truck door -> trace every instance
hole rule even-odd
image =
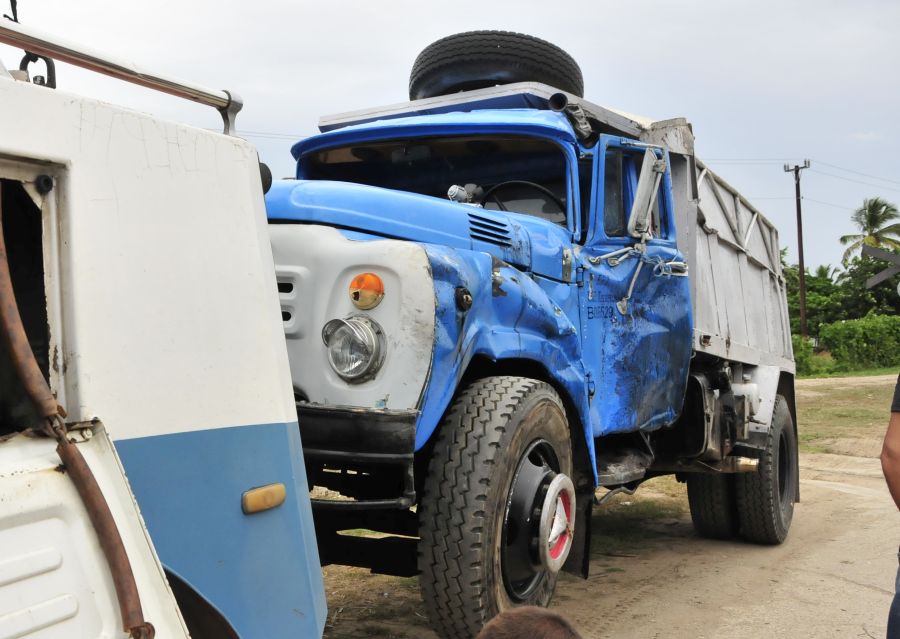
[[[682,407],[691,353],[692,322],[687,267],[677,245],[668,155],[664,149],[613,136],[602,136],[596,145],[593,166],[593,184],[585,249],[581,253],[581,318],[585,367],[589,376],[594,436],[659,428],[675,421]],[[636,200],[642,200],[650,215],[641,233],[629,228],[629,218]]]

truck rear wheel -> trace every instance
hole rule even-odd
[[[734,478],[730,475],[694,473],[687,476],[688,496],[691,516],[694,527],[698,534],[704,537],[714,539],[730,539],[738,533],[738,519],[735,500]]]
[[[584,91],[582,71],[576,61],[560,47],[536,37],[513,32],[484,30],[454,34],[436,41],[426,47],[415,60],[409,79],[409,95],[411,100],[427,98],[503,84],[531,81],[547,84],[580,97]]]
[[[569,430],[560,398],[550,385],[533,379],[507,376],[486,378],[472,383],[459,394],[441,424],[419,505],[419,562],[421,591],[432,626],[444,639],[472,639],[487,621],[504,610],[521,605],[547,606],[552,596],[559,571],[571,547],[574,530],[575,496],[571,481],[572,460]]]
[[[769,431],[765,450],[761,453],[757,473],[741,473],[735,477],[737,504],[741,535],[747,540],[762,544],[780,544],[785,540],[791,524],[799,479],[797,442],[792,419],[786,400],[780,394],[776,399],[771,427]]]

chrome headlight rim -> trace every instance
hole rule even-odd
[[[376,321],[365,315],[354,315],[344,318],[337,318],[330,320],[322,327],[322,338],[326,348],[326,356],[332,369],[340,378],[349,383],[361,383],[372,379],[380,369],[384,360],[386,347],[383,329]],[[366,345],[371,354],[364,366],[351,374],[341,370],[335,361],[330,342],[336,331],[344,327],[351,331],[356,339]]]

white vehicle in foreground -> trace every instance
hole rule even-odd
[[[234,136],[234,117],[242,103],[234,96],[150,73],[0,19],[0,42],[28,51],[16,71],[0,65],[0,539],[0,639],[96,637],[241,639],[321,636],[326,610],[263,201],[262,171],[254,146]],[[225,134],[173,123],[53,88],[53,58],[215,107],[225,120]],[[40,58],[47,62],[47,78],[29,81],[27,69]]]

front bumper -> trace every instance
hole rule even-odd
[[[313,497],[312,504],[315,509],[351,510],[406,509],[415,504],[416,496],[413,471],[417,410],[386,410],[317,405],[298,401],[297,410],[305,461],[310,477],[310,485],[320,486],[339,493],[344,497],[333,499]]]

